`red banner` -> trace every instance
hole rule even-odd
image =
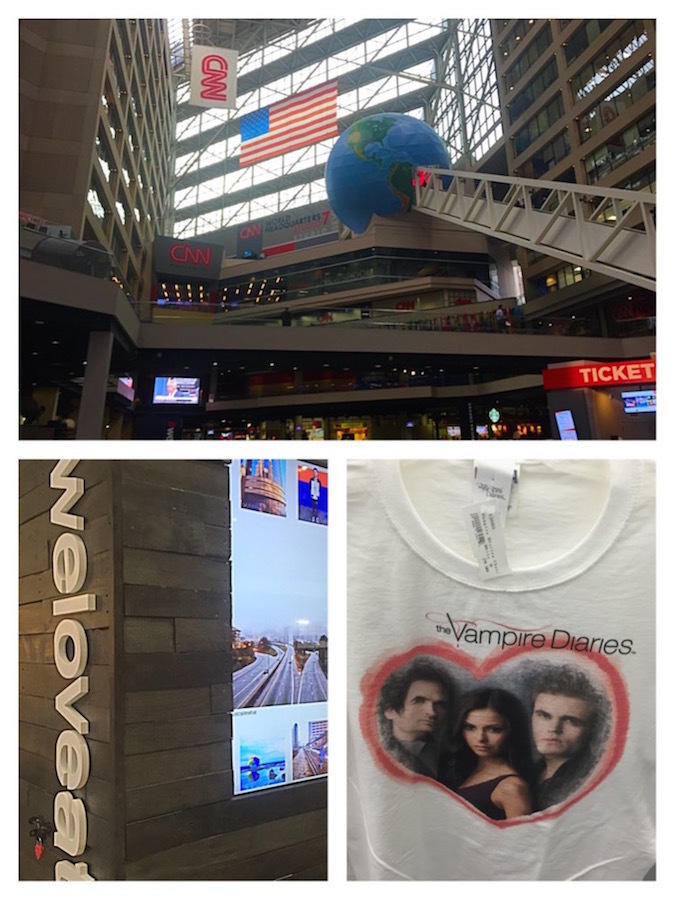
[[[604,363],[587,363],[543,370],[543,386],[546,391],[574,388],[616,386],[632,384],[655,383],[656,379],[656,359],[651,359],[636,360]]]

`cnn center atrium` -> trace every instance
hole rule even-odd
[[[656,22],[652,19],[236,19],[24,19],[19,21],[19,435],[21,439],[198,440],[388,440],[613,439],[652,440],[656,437]]]

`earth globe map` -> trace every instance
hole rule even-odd
[[[413,204],[413,176],[416,168],[428,166],[450,170],[450,160],[445,144],[432,128],[421,120],[399,113],[381,113],[364,118],[352,124],[340,137],[331,151],[325,169],[326,190],[331,208],[340,221],[355,232],[362,233],[368,228],[373,215],[390,216],[409,211]]]

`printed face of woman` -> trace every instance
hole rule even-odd
[[[508,736],[508,723],[500,713],[490,709],[477,709],[469,712],[464,719],[462,730],[464,738],[468,746],[476,756],[484,758],[500,756]]]

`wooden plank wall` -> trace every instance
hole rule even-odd
[[[125,725],[124,748],[126,877],[130,879],[261,879],[326,877],[326,785],[300,785],[247,797],[233,797],[231,762],[231,631],[229,471],[224,463],[208,461],[133,462],[123,463],[116,492],[116,518],[122,550],[123,616],[123,654],[119,661]]]
[[[85,495],[72,510],[86,517],[84,537],[89,556],[87,590],[98,594],[98,611],[82,616],[89,643],[90,694],[76,705],[90,721],[91,774],[85,788],[74,793],[83,799],[88,812],[89,838],[84,857],[96,879],[242,879],[326,879],[327,860],[326,779],[238,797],[232,795],[231,748],[231,631],[229,471],[221,461],[130,461],[80,461],[73,473],[85,479]],[[49,510],[59,494],[47,486],[55,461],[25,461],[20,464],[20,608],[19,612],[20,702],[20,879],[53,880],[55,860],[67,857],[48,842],[40,863],[35,858],[27,818],[37,814],[53,821],[53,797],[61,789],[55,772],[54,747],[65,720],[54,710],[54,698],[65,685],[54,664],[52,600],[59,596],[51,572],[51,550],[61,530],[49,523]]]
[[[53,880],[56,860],[70,858],[54,848],[51,838],[45,842],[45,852],[40,862],[35,857],[28,819],[36,815],[53,823],[54,796],[62,789],[55,772],[55,748],[58,735],[69,727],[54,706],[54,698],[68,683],[58,672],[54,663],[53,636],[58,620],[53,616],[52,601],[60,597],[52,576],[52,552],[55,541],[65,529],[49,523],[49,510],[62,492],[49,488],[49,475],[57,460],[19,462],[19,878],[31,880]],[[80,462],[73,474],[85,479],[85,494],[73,510],[85,517],[84,541],[88,555],[87,578],[83,590],[97,594],[97,611],[75,616],[84,625],[88,643],[89,692],[75,707],[90,721],[90,731],[86,738],[91,758],[91,774],[84,788],[73,793],[84,800],[88,823],[88,845],[83,858],[100,879],[118,878],[122,837],[116,833],[113,697],[113,549],[109,463]]]

